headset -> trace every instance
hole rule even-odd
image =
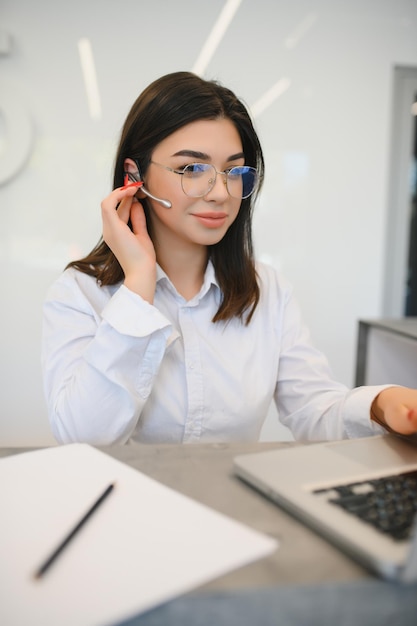
[[[156,197],[151,193],[142,185],[141,189],[145,195],[162,205],[163,207],[168,209],[172,207],[172,203],[169,200]],[[126,172],[128,178],[135,182],[141,182],[142,178],[139,165],[137,161],[135,161],[138,169],[137,173]]]

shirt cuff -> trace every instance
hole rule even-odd
[[[157,308],[146,301],[140,296],[122,285],[115,293],[102,311],[102,318],[112,327],[118,332],[122,334],[137,337],[146,337],[156,331],[165,329],[164,335],[169,337],[172,327],[170,322]]]
[[[370,414],[370,408],[377,395],[386,388],[392,387],[392,385],[379,385],[375,386],[364,386],[353,389],[346,400],[344,408],[344,421],[347,438],[363,437],[382,434],[387,434],[386,430],[371,419]]]

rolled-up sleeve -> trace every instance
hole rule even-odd
[[[303,321],[298,304],[292,294],[292,288],[286,284],[285,295],[281,300],[282,306],[280,319],[282,324],[280,331],[281,339],[281,347],[275,400],[282,423],[290,429],[297,440],[328,440],[376,435],[386,431],[370,419],[370,408],[374,398],[389,385],[363,387],[352,389],[334,380],[327,358],[312,344],[309,332]]]
[[[69,270],[51,287],[44,305],[42,352],[42,364],[44,388],[51,428],[58,443],[81,441],[99,445],[126,442],[137,424],[143,407],[152,389],[153,382],[165,353],[175,336],[171,324],[156,308],[122,285],[112,291],[99,287],[91,277]]]

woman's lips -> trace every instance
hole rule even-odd
[[[224,225],[227,218],[227,214],[222,212],[206,212],[204,213],[193,213],[192,215],[202,224],[206,227],[211,228],[218,228]]]

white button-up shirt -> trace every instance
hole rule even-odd
[[[221,294],[212,266],[209,262],[201,291],[188,302],[180,295],[159,266],[153,306],[123,285],[100,287],[94,278],[72,269],[66,270],[50,288],[44,306],[42,361],[45,392],[51,426],[56,439],[63,443],[82,441],[98,445],[132,441],[155,443],[242,441],[257,441],[271,402],[275,399],[281,421],[290,428],[295,438],[312,440],[362,436],[379,433],[383,430],[370,420],[369,411],[372,400],[383,387],[365,387],[352,390],[333,380],[325,357],[312,346],[290,286],[276,270],[264,264],[258,264],[261,298],[248,327],[237,319],[215,323],[211,321],[219,306]]]

